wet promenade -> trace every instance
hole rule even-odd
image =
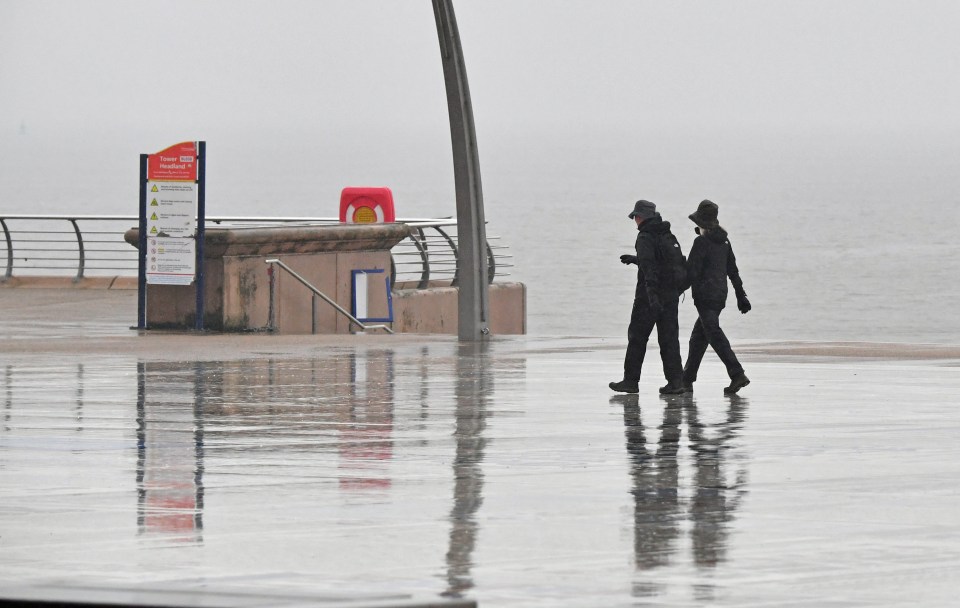
[[[960,347],[848,344],[745,344],[739,350],[752,383],[737,397],[724,397],[722,365],[709,352],[693,397],[659,398],[659,356],[651,351],[639,396],[614,396],[605,385],[620,375],[624,343],[622,339],[522,337],[499,338],[484,346],[463,346],[447,336],[367,335],[338,337],[137,333],[135,291],[0,289],[0,597],[99,599],[158,605],[253,606],[737,606],[951,606],[960,592]]]

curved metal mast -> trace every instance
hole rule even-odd
[[[488,282],[484,209],[473,113],[459,33],[451,0],[432,0],[441,51],[451,133],[456,196],[457,223],[460,254],[458,260],[459,291],[458,296],[458,335],[460,341],[481,341],[489,334]]]

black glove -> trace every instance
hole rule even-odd
[[[750,311],[752,307],[745,293],[737,293],[737,306],[739,311],[743,314],[745,314]]]
[[[627,265],[632,264],[638,264],[637,256],[633,255],[625,254],[620,256],[620,262]]]

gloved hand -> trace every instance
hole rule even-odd
[[[745,293],[737,293],[737,306],[739,311],[743,314],[745,314],[750,311],[752,307]]]
[[[637,256],[633,255],[625,254],[620,256],[620,262],[626,265],[633,264],[637,264],[638,262]]]

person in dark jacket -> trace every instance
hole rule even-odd
[[[660,240],[670,234],[670,222],[663,221],[654,203],[640,199],[628,217],[635,221],[638,231],[634,255],[620,255],[622,264],[634,264],[638,266],[637,283],[628,331],[628,345],[625,356],[623,380],[609,383],[611,390],[627,393],[637,393],[648,339],[656,325],[666,385],[660,388],[660,394],[679,394],[683,392],[678,317],[679,289],[662,269],[661,256],[657,254]]]
[[[727,233],[718,223],[718,205],[705,199],[689,217],[697,226],[698,235],[691,248],[687,261],[687,279],[692,289],[692,297],[699,315],[690,337],[688,357],[683,372],[683,382],[684,392],[693,392],[693,384],[697,379],[698,371],[707,347],[711,346],[724,364],[731,381],[730,385],[724,388],[724,394],[734,394],[750,383],[729,342],[719,323],[719,316],[726,304],[728,277],[735,290],[738,308],[744,315],[752,308],[744,290],[734,254]]]

